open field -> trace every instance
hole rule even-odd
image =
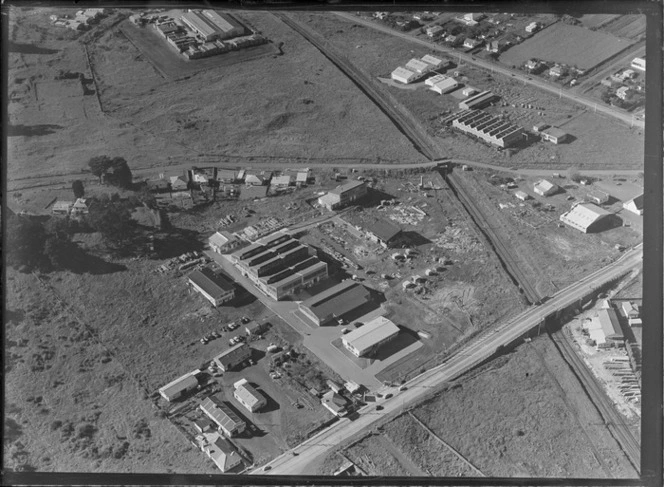
[[[600,30],[609,34],[619,37],[634,39],[640,39],[644,37],[646,25],[646,19],[645,15],[635,14],[630,15],[624,15],[607,23],[603,24]]]
[[[563,63],[583,69],[591,69],[629,46],[632,42],[612,35],[591,31],[582,27],[574,26],[559,22],[541,31],[529,39],[518,45],[513,47],[500,56],[501,62],[508,65],[520,66],[529,59],[534,58],[552,62]]]
[[[125,156],[131,167],[163,166],[188,160],[195,164],[199,154],[206,153],[222,162],[224,154],[246,157],[256,156],[295,157],[325,162],[334,160],[422,162],[422,157],[383,114],[346,78],[317,51],[271,15],[247,13],[248,21],[275,42],[284,42],[284,54],[275,58],[269,56],[206,71],[179,81],[166,81],[121,31],[123,24],[109,28],[104,24],[76,40],[68,37],[69,33],[48,24],[48,11],[13,9],[10,36],[14,46],[9,54],[9,86],[15,93],[9,104],[11,132],[8,139],[9,179],[81,170],[92,156],[104,154]],[[54,80],[60,71],[82,74],[90,83],[86,94],[69,80]],[[222,105],[230,108],[222,111],[217,108]],[[88,65],[86,48],[91,61]]]
[[[542,337],[520,346],[514,352],[499,358],[456,381],[454,385],[409,411],[486,476],[598,477],[634,477],[636,473],[608,431],[577,380],[548,338]],[[406,476],[409,472],[401,456],[433,475],[478,475],[470,469],[462,469],[458,459],[449,462],[429,461],[426,445],[434,445],[429,435],[409,418],[407,413],[378,427],[372,435],[348,447],[342,447],[342,452],[365,468],[378,472],[389,462]],[[397,451],[380,446],[384,437],[391,439]],[[329,473],[325,461],[319,468],[319,473]],[[416,441],[404,441],[411,437]]]
[[[615,14],[585,14],[580,17],[580,21],[582,22],[583,26],[589,29],[597,29],[603,25],[613,21],[617,19],[621,15]]]
[[[65,307],[47,287],[42,286],[34,276],[7,269],[5,384],[5,424],[8,429],[5,438],[6,467],[45,471],[130,472],[170,472],[213,473],[217,470],[201,452],[193,448],[170,422],[161,415],[121,361],[88,331],[86,318]],[[58,278],[54,276],[45,281],[50,285]]]

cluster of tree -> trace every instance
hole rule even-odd
[[[51,218],[44,223],[29,217],[13,215],[7,219],[7,264],[28,270],[65,267],[80,255],[80,248],[70,239],[76,228],[75,223],[65,219]]]
[[[95,204],[91,206],[86,220],[91,229],[99,232],[107,243],[113,245],[120,245],[127,242],[132,239],[135,233],[135,223],[131,216],[131,211],[135,205],[130,201],[121,201],[119,196],[116,192],[111,197],[105,196],[97,200]]]
[[[100,183],[106,183],[127,189],[132,187],[132,173],[125,159],[121,157],[110,158],[109,156],[104,155],[94,157],[89,160],[88,165],[92,173],[99,178]]]

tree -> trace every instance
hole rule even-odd
[[[85,194],[83,182],[80,180],[76,180],[72,182],[72,189],[75,198],[82,198]]]
[[[11,216],[7,222],[7,239],[6,243],[7,263],[14,266],[26,266],[29,270],[37,267],[43,262],[43,256],[44,242],[46,235],[44,228],[40,223],[30,218],[19,216]]]
[[[106,204],[100,203],[91,207],[87,220],[90,226],[96,231],[100,232],[106,241],[113,244],[120,244],[129,240],[133,235],[134,225],[129,208],[122,202],[114,202],[108,201]]]
[[[68,238],[63,238],[59,236],[53,235],[46,239],[44,246],[44,254],[49,260],[51,264],[54,268],[59,269],[71,267],[72,259],[76,258],[80,252],[78,246]]]
[[[108,156],[104,155],[105,156],[96,156],[90,159],[88,163],[92,173],[99,178],[100,183],[102,183],[102,178],[106,173],[107,170],[110,165],[111,160]]]

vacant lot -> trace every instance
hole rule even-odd
[[[607,23],[603,24],[600,30],[607,33],[618,37],[622,37],[632,39],[640,39],[645,35],[646,21],[646,15],[632,14],[630,15],[623,15]]]
[[[574,26],[559,22],[540,32],[518,45],[513,47],[500,56],[501,62],[510,65],[520,66],[529,59],[536,58],[547,61],[561,63],[587,70],[592,68],[631,45],[631,41],[623,39],[607,34],[591,31],[582,27]]]
[[[8,429],[5,438],[6,467],[15,469],[49,471],[134,472],[168,472],[213,473],[217,470],[201,452],[193,448],[170,422],[162,417],[132,375],[109,349],[87,330],[87,319],[62,304],[48,287],[43,287],[34,276],[7,269],[6,337],[5,350],[5,422]],[[133,341],[126,336],[121,347],[126,348]],[[143,353],[145,349],[135,348],[136,353]]]
[[[513,352],[496,360],[458,380],[456,384],[411,410],[412,414],[427,425],[437,436],[457,451],[486,476],[601,477],[634,477],[636,473],[609,432],[576,378],[548,338],[541,337],[519,347]],[[449,476],[478,474],[448,455],[442,454],[443,461],[430,459],[424,445],[434,445],[421,426],[402,416],[376,429],[374,434],[342,451],[352,460],[376,474],[413,473],[413,468],[424,470],[426,474]],[[385,440],[391,441],[397,449],[385,447]],[[329,473],[324,462],[319,473]]]
[[[585,14],[580,17],[580,21],[582,22],[583,26],[589,29],[597,29],[603,25],[613,21],[617,19],[621,15],[615,14]]]

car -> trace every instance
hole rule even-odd
[[[389,393],[385,394],[384,398],[387,399],[392,398],[393,396],[393,394],[392,393]]]
[[[209,340],[208,340],[204,337],[200,339],[200,342],[203,344],[207,344]]]
[[[382,405],[377,405],[375,409],[378,411],[380,411],[384,409]]]
[[[241,319],[242,324],[246,324],[250,322],[251,321],[248,317],[244,316]]]
[[[269,465],[265,465],[267,466],[263,467],[263,471],[267,471],[271,470],[272,467]]]

